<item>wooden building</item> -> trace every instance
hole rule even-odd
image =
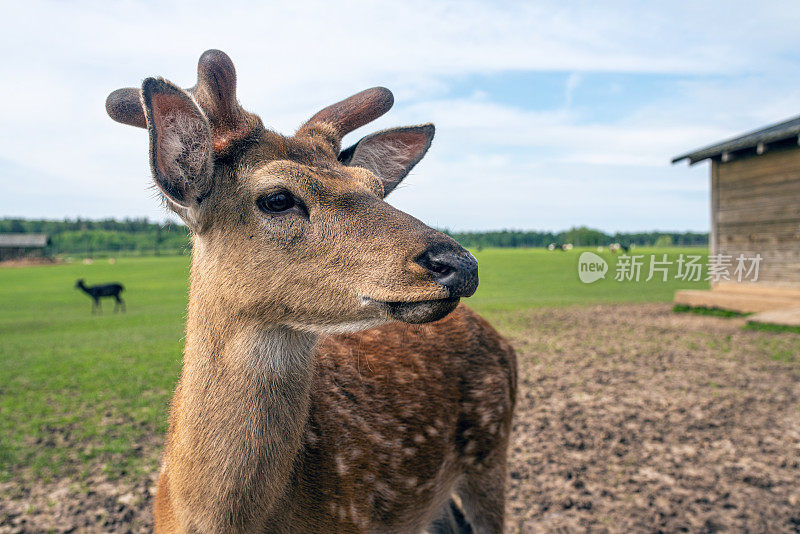
[[[50,243],[49,237],[45,234],[15,233],[0,233],[0,261],[37,257],[43,257],[46,253],[46,248]]]
[[[757,279],[753,281],[751,276],[741,281],[735,276],[712,283],[710,291],[678,291],[675,302],[689,305],[713,307],[746,312],[758,312],[796,307],[800,312],[800,117],[786,121],[676,157],[673,163],[685,160],[692,164],[707,160],[711,161],[711,211],[710,254],[726,259],[730,257],[734,265],[738,257],[753,258],[760,254]]]

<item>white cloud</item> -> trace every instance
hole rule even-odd
[[[571,107],[574,93],[580,84],[582,80],[582,76],[578,73],[573,72],[568,76],[565,88],[565,106],[568,110]]]
[[[4,51],[4,95],[0,102],[0,169],[17,169],[1,175],[0,215],[57,216],[67,215],[164,217],[149,191],[145,132],[111,123],[102,105],[110,89],[137,84],[147,75],[163,75],[185,86],[193,84],[197,56],[208,47],[226,50],[237,64],[241,101],[279,131],[290,132],[319,107],[370,85],[384,84],[395,90],[398,108],[374,127],[434,120],[439,130],[432,154],[393,197],[395,203],[430,222],[458,229],[503,226],[558,228],[586,220],[601,228],[705,227],[704,175],[701,170],[669,167],[669,158],[680,152],[798,112],[797,37],[800,4],[766,4],[755,9],[747,2],[677,2],[657,6],[631,2],[573,5],[557,2],[414,2],[386,5],[363,1],[340,3],[313,1],[286,3],[240,2],[27,2],[6,6],[0,44]],[[688,75],[678,94],[627,111],[617,119],[594,124],[570,109],[575,89],[587,82],[581,73],[599,71]],[[494,102],[487,96],[453,100],[448,91],[460,75],[542,70],[572,72],[564,89],[565,108],[536,112]],[[686,200],[686,207],[666,206],[663,199]],[[625,210],[607,210],[623,197]]]

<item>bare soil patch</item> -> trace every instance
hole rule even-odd
[[[16,482],[0,484],[0,533],[42,533],[47,532],[72,533],[148,533],[153,531],[152,502],[155,491],[155,474],[136,481],[112,481],[99,472],[78,483],[70,479],[20,485]]]
[[[800,340],[797,334],[767,334],[740,329],[744,320],[671,313],[669,304],[604,306],[533,311],[514,320],[518,334],[511,334],[521,358],[520,393],[510,461],[509,532],[714,532],[719,531],[800,532]]]
[[[62,259],[51,257],[29,257],[27,258],[13,259],[0,261],[0,268],[9,268],[26,267],[46,265],[51,265],[63,263]]]
[[[512,339],[520,357],[520,388],[509,470],[508,532],[705,532],[728,531],[799,532],[800,522],[800,335],[743,330],[744,320],[673,313],[665,303],[532,310],[501,315],[501,328]],[[102,466],[93,466],[92,475],[83,480],[36,481],[21,472],[18,480],[0,484],[0,532],[149,532],[152,528],[151,508],[156,473],[114,482],[103,475]],[[158,456],[157,437],[144,446]]]

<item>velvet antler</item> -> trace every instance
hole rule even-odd
[[[338,135],[339,140],[347,134],[385,114],[393,105],[394,99],[393,95],[389,89],[382,87],[372,87],[327,107],[317,113],[299,129],[298,134],[301,135],[309,131],[312,127],[321,123],[327,123],[334,127]]]
[[[218,50],[208,50],[200,58],[198,64],[198,78],[195,86],[187,90],[195,99],[210,122],[214,152],[220,154],[224,153],[237,141],[249,136],[253,131],[261,126],[261,121],[258,116],[245,111],[239,104],[236,98],[236,75],[233,63],[228,55]],[[147,124],[140,97],[141,93],[138,88],[122,88],[111,93],[107,98],[106,107],[107,112],[112,119],[125,124],[146,128]]]

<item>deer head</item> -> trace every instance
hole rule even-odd
[[[193,232],[193,291],[208,292],[237,316],[324,332],[356,330],[394,319],[409,322],[425,322],[439,319],[454,309],[461,297],[473,295],[478,283],[476,260],[455,241],[383,201],[429,149],[434,133],[433,124],[389,129],[366,136],[352,146],[341,151],[341,137],[384,114],[394,102],[390,90],[374,87],[321,110],[289,138],[264,128],[259,117],[244,110],[236,100],[236,74],[229,56],[213,49],[200,56],[197,84],[187,91],[162,78],[147,78],[140,87],[116,90],[107,100],[107,111],[114,120],[149,130],[151,173],[167,205],[183,219]]]

